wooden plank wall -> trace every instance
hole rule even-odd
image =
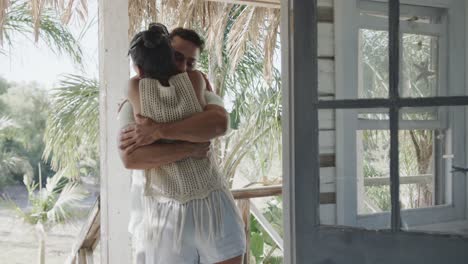
[[[321,162],[320,175],[320,190],[322,197],[325,193],[329,198],[325,203],[321,201],[320,212],[321,224],[332,225],[336,224],[336,181],[335,158],[335,118],[334,111],[330,110],[319,110],[319,126],[320,130],[319,134],[320,150],[321,157],[329,157],[331,162],[325,163]],[[335,93],[335,63],[334,59],[335,55],[334,46],[333,0],[326,0],[324,1],[318,1],[319,5],[318,43],[318,48],[319,94],[321,99],[330,99],[334,97]]]

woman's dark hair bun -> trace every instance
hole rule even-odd
[[[148,30],[143,32],[142,34],[142,38],[144,46],[148,48],[156,48],[163,41],[167,41],[168,39],[168,33],[167,28],[163,25],[159,23],[151,23]]]
[[[150,23],[148,29],[149,31],[156,32],[160,33],[164,35],[169,35],[169,32],[166,26],[160,23]]]
[[[175,62],[173,49],[172,49],[167,29],[164,25],[155,23],[150,25],[147,30],[137,33],[133,38],[130,44],[129,53],[134,64],[138,66],[142,71],[141,74],[143,78],[152,78],[160,80],[167,80],[178,72]]]

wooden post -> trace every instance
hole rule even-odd
[[[93,254],[93,250],[87,249],[85,250],[86,254],[85,252],[86,256],[86,263],[88,264],[92,264],[94,263]]]
[[[128,82],[129,76],[129,64],[127,53],[129,41],[128,34],[129,23],[128,14],[128,0],[99,0],[99,67],[100,73],[99,77],[100,87],[100,153],[101,197],[101,264],[131,263],[131,253],[130,238],[127,228],[129,219],[130,197],[130,173],[125,170],[119,157],[116,138],[118,134],[118,123],[117,118],[118,102],[122,100],[124,89]]]
[[[249,264],[250,262],[250,200],[248,199],[242,199],[237,201],[237,205],[241,213],[242,218],[245,225],[246,243],[246,253],[243,257],[243,264]]]
[[[86,254],[86,250],[84,249],[80,249],[78,253],[78,259],[77,263],[80,264],[87,264]]]

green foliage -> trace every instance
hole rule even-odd
[[[63,25],[59,15],[54,9],[49,8],[45,8],[42,12],[40,19],[39,30],[39,39],[45,42],[45,43],[51,50],[59,55],[66,54],[70,56],[72,60],[78,64],[82,63],[82,51],[78,41],[69,30],[66,25]],[[29,38],[33,36],[34,28],[34,22],[31,15],[32,9],[30,2],[23,0],[15,0],[17,1],[12,1],[10,6],[6,11],[3,28],[3,38],[10,47],[15,47],[15,38],[20,35]],[[5,51],[3,53],[8,54]]]
[[[2,112],[5,116],[0,118],[3,124],[0,129],[0,147],[1,165],[4,169],[0,170],[0,187],[10,184],[21,182],[24,175],[29,175],[37,181],[39,175],[38,164],[40,164],[42,174],[44,179],[54,174],[47,162],[42,160],[42,153],[44,149],[44,143],[42,138],[44,133],[48,105],[47,92],[37,87],[37,84],[32,83],[23,85],[13,84],[8,84],[10,87],[6,93],[0,95],[0,103],[6,108]]]
[[[270,200],[267,203],[267,207],[265,211],[264,212],[264,216],[278,233],[281,236],[283,236],[283,211],[281,206],[282,204],[282,198],[283,197],[279,196],[278,197],[274,197]]]
[[[1,77],[0,78],[0,96],[1,96],[7,92],[11,85],[10,84],[8,81]],[[0,114],[1,112],[3,116],[5,112],[6,113],[7,106],[1,99],[0,102]]]
[[[255,258],[258,263],[263,255],[264,247],[264,241],[263,237],[261,233],[253,232],[251,232],[250,237],[250,249],[252,254]]]
[[[250,217],[250,250],[251,256],[255,259],[255,263],[272,264],[283,263],[283,257],[277,253],[281,253],[275,243],[252,214]],[[266,203],[268,206],[262,212],[265,217],[278,233],[282,236],[283,232],[282,225],[282,218],[281,197],[275,197]]]
[[[97,81],[82,76],[72,75],[65,75],[60,82],[59,86],[52,91],[51,96],[51,106],[44,138],[46,145],[44,152],[44,158],[51,160],[52,167],[57,171],[62,170],[66,171],[68,176],[75,178],[82,173],[97,174],[98,166],[98,162],[99,108],[99,91]]]

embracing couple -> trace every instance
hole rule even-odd
[[[135,252],[135,262],[139,264],[184,264],[205,263],[240,264],[246,249],[246,243],[243,223],[224,176],[220,172],[210,148],[210,141],[225,134],[229,125],[228,114],[224,108],[222,99],[214,93],[205,75],[195,69],[197,60],[205,44],[200,36],[193,30],[178,28],[169,33],[163,24],[151,24],[148,30],[140,32],[134,36],[130,44],[129,52],[136,75],[129,82],[126,99],[120,107],[119,114],[121,131],[119,141],[120,154],[125,167],[133,170],[131,191],[132,199],[132,210],[129,229],[132,234]]]

